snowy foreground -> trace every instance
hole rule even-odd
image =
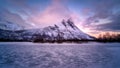
[[[20,42],[0,42],[0,68],[120,68],[120,43],[85,43],[81,44],[73,43],[54,44],[44,43],[45,44],[38,43]]]

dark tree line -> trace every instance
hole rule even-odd
[[[118,34],[112,33],[112,34],[108,32],[104,34],[100,34],[97,39],[97,41],[104,42],[120,42],[120,34]]]

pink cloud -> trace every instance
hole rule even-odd
[[[63,4],[62,4],[61,0],[52,0],[51,6],[50,4],[43,12],[41,12],[36,14],[28,18],[28,21],[35,22],[33,23],[37,24],[38,28],[40,25],[40,28],[42,24],[43,28],[45,26],[47,26],[59,23],[60,22],[64,19],[72,18],[76,19],[74,18],[78,19],[78,15],[73,13],[73,12],[70,11],[68,7],[67,7]]]

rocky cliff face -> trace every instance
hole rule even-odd
[[[63,20],[61,23],[61,25],[57,25],[55,24],[54,26],[50,26],[40,29],[23,30],[16,31],[0,30],[0,37],[1,41],[2,39],[7,40],[14,40],[12,41],[16,40],[27,41],[42,42],[50,42],[55,41],[53,42],[60,41],[73,41],[88,40],[93,40],[94,38],[83,32],[69,19],[66,21]]]

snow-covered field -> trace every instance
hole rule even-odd
[[[79,44],[77,43],[64,43],[60,44],[54,43],[56,44],[43,43],[45,44],[39,43],[21,42],[0,42],[0,68],[120,68],[120,43],[95,43],[95,42]]]

